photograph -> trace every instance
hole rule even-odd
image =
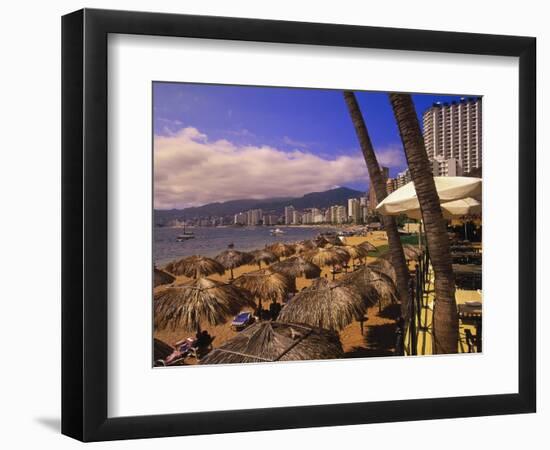
[[[152,293],[153,328],[152,361],[153,367],[277,362],[421,355],[482,353],[482,96],[474,93],[438,94],[225,85],[156,81],[152,83],[153,232]]]
[[[84,443],[119,450],[153,447],[237,450],[280,450],[314,446],[316,450],[332,450],[343,445],[426,450],[427,441],[444,443],[444,450],[545,448],[550,420],[549,358],[550,328],[543,324],[550,311],[548,273],[550,188],[544,169],[550,165],[540,113],[550,102],[550,78],[550,29],[542,2],[530,0],[496,9],[490,2],[463,0],[450,15],[448,4],[435,0],[380,2],[253,2],[246,0],[191,2],[128,0],[5,3],[2,18],[3,149],[0,180],[4,215],[1,226],[3,320],[1,329],[4,348],[1,449],[82,449]],[[29,265],[39,255],[46,264]]]

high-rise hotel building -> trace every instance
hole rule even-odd
[[[472,170],[482,166],[482,103],[481,98],[470,98],[450,103],[435,103],[423,113],[424,140],[429,159],[443,161],[453,159],[459,162],[462,173],[466,174]]]

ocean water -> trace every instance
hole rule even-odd
[[[205,256],[212,257],[227,249],[229,244],[233,242],[235,250],[248,251],[261,248],[275,242],[291,242],[314,238],[318,233],[338,230],[331,227],[279,227],[286,234],[275,236],[270,235],[270,230],[275,227],[202,227],[190,228],[186,230],[194,232],[195,238],[181,242],[176,242],[176,237],[184,232],[182,228],[154,227],[153,255],[155,264],[159,267],[173,260],[197,254]]]

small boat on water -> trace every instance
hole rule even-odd
[[[286,233],[282,230],[278,228],[274,229],[271,229],[270,232],[271,235],[281,235]]]
[[[182,242],[190,239],[194,239],[195,237],[193,233],[192,232],[188,232],[188,233],[180,235],[177,236],[176,239],[177,242]]]
[[[183,229],[183,233],[177,236],[176,239],[177,242],[183,242],[190,239],[194,239],[195,237],[194,233],[189,231],[186,231],[185,225],[184,223]]]

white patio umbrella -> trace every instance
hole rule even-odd
[[[481,214],[481,203],[482,179],[471,177],[434,177],[436,187],[440,200],[444,218],[449,219],[476,214]],[[423,225],[420,207],[413,182],[410,182],[393,192],[377,205],[376,210],[385,215],[399,215],[403,214],[410,218],[421,220],[420,224],[418,244],[421,246]]]
[[[458,217],[471,214],[479,214],[481,211],[481,189],[482,179],[470,177],[434,177],[436,187],[441,203],[443,213],[446,218]],[[376,210],[383,215],[399,215],[403,214],[416,219],[421,219],[420,208],[413,181],[393,192],[377,205]]]
[[[442,203],[441,206],[444,218],[449,219],[472,215],[477,215],[481,214],[481,203],[474,198],[468,197],[468,198]],[[422,220],[422,217],[420,209],[415,210],[408,210],[405,214],[410,218]]]

